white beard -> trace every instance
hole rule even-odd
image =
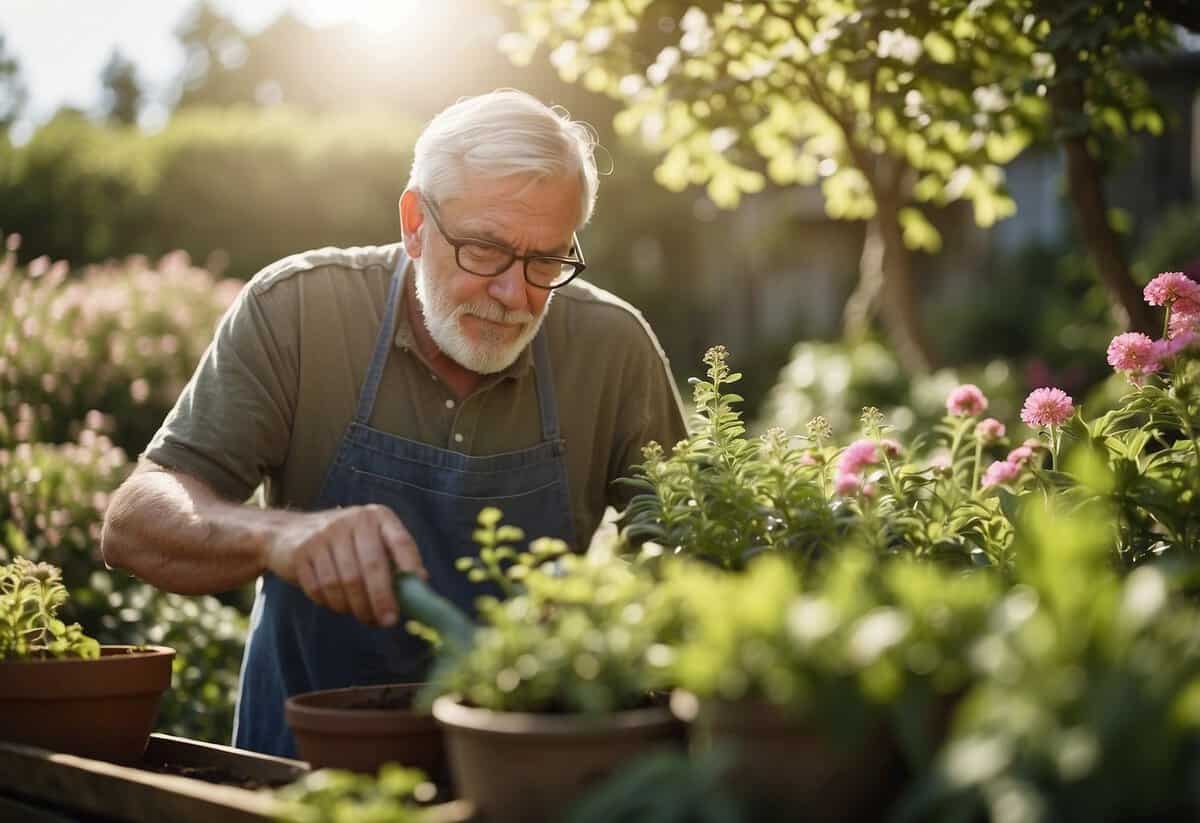
[[[527,311],[507,311],[499,304],[486,298],[463,304],[454,304],[441,278],[428,276],[420,260],[415,260],[414,265],[416,292],[420,309],[431,337],[442,352],[464,368],[479,374],[493,374],[508,368],[537,334],[553,296],[552,291],[543,307],[542,313],[536,317]],[[521,324],[525,326],[515,340],[508,342],[495,330],[482,325],[481,340],[476,342],[469,338],[459,326],[464,315],[471,315],[498,323]]]

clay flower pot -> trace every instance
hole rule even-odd
[[[101,646],[101,658],[91,660],[74,658],[0,662],[0,739],[112,762],[133,763],[141,759],[157,714],[162,693],[170,686],[174,649],[158,646],[135,647]]]
[[[394,684],[345,688],[304,693],[289,698],[285,705],[285,716],[295,738],[300,756],[314,767],[341,768],[374,775],[382,764],[392,761],[420,769],[437,782],[443,782],[447,773],[442,732],[432,715],[417,713],[411,708],[412,700],[423,684]]]
[[[905,768],[898,746],[888,730],[882,726],[866,735],[861,744],[851,749],[838,748],[824,733],[768,703],[756,701],[731,702],[703,699],[678,689],[671,696],[671,711],[688,725],[689,746],[694,752],[719,747],[731,753],[734,759],[728,776],[729,786],[758,812],[773,817],[786,811],[789,819],[842,823],[884,819],[901,786]]]
[[[656,746],[676,747],[682,744],[682,727],[665,705],[598,715],[499,712],[467,706],[445,695],[435,701],[432,713],[445,730],[451,770],[460,796],[472,802],[492,823],[556,820],[585,792],[628,760]]]

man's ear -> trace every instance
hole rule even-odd
[[[421,238],[418,230],[423,225],[424,217],[419,195],[414,190],[405,190],[399,202],[399,212],[403,242],[407,256],[411,259],[416,259],[421,256],[422,248]]]

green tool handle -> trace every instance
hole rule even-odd
[[[395,579],[395,593],[400,610],[409,617],[436,630],[441,637],[446,651],[455,654],[467,651],[472,646],[476,627],[471,619],[456,605],[436,592],[423,580],[407,572],[397,572]]]

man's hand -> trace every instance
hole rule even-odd
[[[340,613],[351,613],[364,624],[390,626],[397,622],[397,607],[393,590],[393,567],[427,578],[418,550],[409,532],[391,509],[378,503],[307,513],[294,513],[270,539],[267,549],[266,566],[272,572],[291,583],[299,585],[314,602]]]

